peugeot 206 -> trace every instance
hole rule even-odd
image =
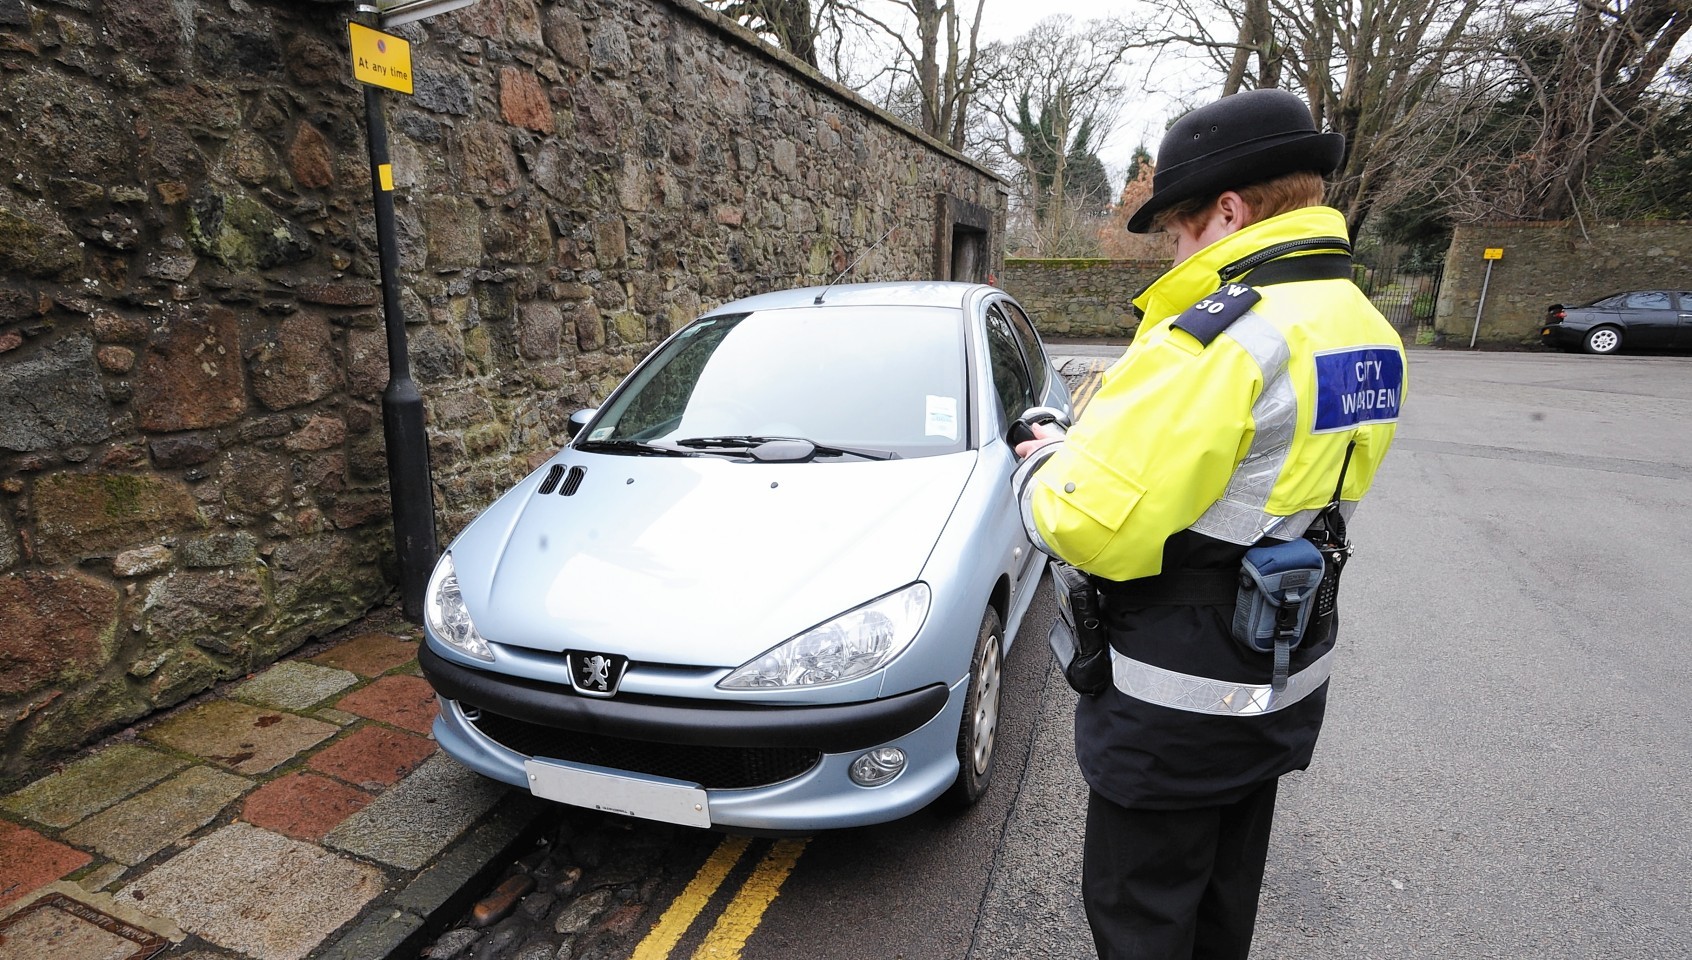
[[[900,819],[938,800],[966,806],[984,793],[993,774],[1002,669],[1046,564],[1025,538],[1008,482],[1017,460],[1007,438],[1016,419],[1034,406],[1068,419],[1071,399],[1023,308],[994,286],[927,282],[843,285],[766,294],[722,305],[677,331],[641,362],[598,408],[575,413],[570,443],[474,520],[446,549],[428,584],[422,668],[440,697],[434,735],[446,752],[478,772],[559,802],[698,827],[804,832]]]

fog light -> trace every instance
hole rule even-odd
[[[853,782],[863,787],[874,787],[886,784],[896,778],[906,766],[906,757],[903,751],[897,748],[883,747],[871,751],[862,755],[853,761],[850,768],[850,777]]]

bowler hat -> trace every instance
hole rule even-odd
[[[1236,93],[1188,113],[1174,123],[1159,145],[1152,195],[1133,213],[1127,227],[1131,233],[1147,233],[1155,215],[1182,201],[1215,194],[1290,173],[1309,170],[1326,176],[1340,166],[1345,140],[1338,133],[1318,133],[1307,105],[1297,95],[1280,89],[1261,89]]]

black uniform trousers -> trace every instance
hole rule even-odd
[[[1221,806],[1174,809],[1129,809],[1091,791],[1084,844],[1083,899],[1100,960],[1246,960],[1251,943],[1267,853],[1278,781],[1271,778],[1237,801]]]

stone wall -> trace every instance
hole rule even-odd
[[[1554,303],[1580,303],[1611,293],[1638,288],[1692,289],[1692,223],[1663,221],[1588,223],[1560,221],[1532,223],[1489,223],[1456,227],[1448,254],[1435,316],[1435,332],[1448,345],[1467,347],[1469,340],[1500,345],[1536,342],[1547,306]],[[1485,249],[1503,249],[1503,258],[1494,261],[1490,281],[1486,277]],[[1485,308],[1479,304],[1484,283]],[[1480,307],[1478,338],[1475,318]]]
[[[344,3],[304,0],[0,0],[0,270],[0,784],[112,728],[252,670],[386,600],[394,581],[380,398],[387,376],[361,89],[350,80]],[[397,30],[414,44],[415,96],[387,95],[405,316],[414,372],[426,404],[441,542],[563,442],[567,414],[598,399],[666,334],[707,307],[742,294],[827,279],[892,226],[902,225],[857,268],[860,280],[943,276],[952,268],[951,227],[968,222],[969,257],[985,273],[1002,263],[1003,184],[985,171],[892,121],[689,0],[482,0],[470,9]]]
[[[1043,336],[1058,338],[1094,338],[1131,339],[1139,320],[1131,300],[1171,266],[1170,260],[1044,259],[1008,258],[999,285],[1026,306]]]

